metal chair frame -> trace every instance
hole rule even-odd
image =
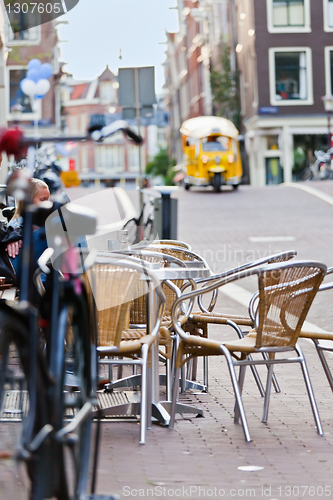
[[[181,348],[177,357],[177,363],[175,373],[170,425],[173,429],[175,418],[175,410],[179,381],[178,372],[184,362],[183,355],[188,345],[192,352],[191,356],[200,355],[216,355],[223,354],[226,358],[236,400],[234,421],[237,423],[241,419],[246,442],[251,440],[241,395],[245,376],[245,366],[268,365],[268,372],[262,421],[267,421],[274,364],[283,363],[300,363],[318,433],[323,434],[322,427],[304,356],[300,348],[296,343],[309,308],[327,271],[326,265],[320,263],[307,261],[268,265],[255,269],[240,272],[235,275],[224,278],[197,290],[187,293],[175,301],[172,312],[172,318],[175,330],[179,335]],[[255,331],[240,340],[220,343],[203,339],[197,339],[185,332],[178,321],[178,308],[182,301],[192,299],[204,293],[208,293],[225,284],[252,275],[257,275],[261,292],[259,297],[258,314],[256,318]],[[313,284],[309,283],[305,280],[295,280],[290,283],[276,280],[277,294],[287,291],[291,294],[285,302],[284,309],[280,314],[280,320],[285,332],[294,332],[286,345],[263,344],[262,337],[265,333],[263,326],[268,319],[267,313],[273,305],[272,298],[264,300],[266,296],[262,287],[263,278],[270,273],[277,273],[292,269],[301,268],[308,269],[310,274],[308,279],[313,279]],[[307,294],[305,302],[299,306],[300,311],[297,323],[293,330],[287,323],[286,316],[286,309],[296,297],[301,299],[301,294]],[[275,359],[275,354],[296,350],[297,357]],[[248,354],[265,353],[269,354],[269,359],[249,359]],[[238,381],[235,370],[236,366],[240,367]],[[242,357],[234,359],[235,352],[240,352]],[[196,350],[196,346],[200,347],[201,352]],[[307,288],[302,289],[306,284]]]

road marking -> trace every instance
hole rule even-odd
[[[298,184],[299,183],[283,183],[279,185],[285,187],[291,187],[303,190],[304,191],[315,196],[323,201],[324,201],[332,205],[333,205],[333,197],[314,188]]]
[[[220,288],[219,291],[240,304],[248,308],[251,299],[253,294],[242,287],[233,283],[229,283]],[[327,333],[327,331],[307,321],[305,321],[302,329],[305,331],[320,333]],[[332,342],[328,340],[323,340],[319,342],[326,347],[332,347]],[[311,342],[312,344],[312,339],[304,339]]]
[[[247,239],[252,242],[269,242],[288,241],[294,241],[297,239],[293,236],[254,236]]]

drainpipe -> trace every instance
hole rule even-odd
[[[292,169],[294,161],[293,156],[293,136],[290,131],[290,128],[286,126],[287,127],[283,127],[282,135],[283,137],[283,156],[284,178],[284,182],[292,182]]]

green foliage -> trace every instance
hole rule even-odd
[[[13,63],[23,65],[27,65],[30,60],[35,58],[41,60],[41,62],[46,62],[51,59],[52,59],[52,52],[37,53],[30,56],[27,59],[22,55],[21,50],[22,47],[26,47],[29,45],[27,44],[23,44],[19,46],[15,46],[11,47],[11,52],[9,53],[8,60]]]
[[[306,167],[307,157],[306,153],[303,148],[299,146],[300,147],[295,148],[294,151],[294,164],[292,170],[293,173],[298,173],[304,169]]]
[[[173,180],[175,173],[172,168],[176,163],[175,159],[170,158],[166,149],[161,148],[153,160],[146,165],[146,174],[153,176],[151,177],[156,177],[161,176],[164,180],[164,185],[173,185]]]
[[[210,82],[217,115],[231,120],[238,129],[240,126],[240,110],[237,92],[237,71],[232,71],[230,61],[230,48],[226,46],[221,47],[220,68],[221,69],[215,68],[211,71]]]

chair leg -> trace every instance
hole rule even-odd
[[[192,364],[192,368],[191,379],[192,381],[196,381],[197,379],[197,364],[198,358],[196,357],[194,358],[193,358],[191,362]]]
[[[275,391],[275,392],[280,393],[281,391],[275,375],[274,370],[272,376],[272,381]],[[262,353],[263,358],[265,359],[269,359],[269,357],[268,353]],[[270,365],[266,365],[268,370]]]
[[[233,386],[236,399],[239,410],[240,416],[242,423],[243,430],[246,441],[250,443],[251,439],[248,426],[244,408],[239,388],[237,378],[234,367],[234,364],[230,353],[228,349],[222,345],[220,347],[226,358],[231,379]]]
[[[142,362],[141,391],[141,401],[140,424],[140,444],[145,444],[145,440],[147,423],[147,369],[148,351],[149,347],[146,343],[142,347]]]
[[[269,405],[271,392],[272,380],[274,372],[274,366],[275,365],[271,364],[267,366],[267,370],[268,368],[266,387],[264,405],[263,412],[262,421],[266,423],[268,418]]]
[[[123,365],[121,364],[118,365],[117,374],[117,379],[121,379],[122,378],[123,370]],[[121,357],[119,357],[119,359],[124,359]]]
[[[322,350],[321,349],[319,341],[317,339],[313,339],[317,352],[326,376],[332,391],[333,391],[333,379],[332,374],[330,370],[325,356]]]
[[[109,382],[112,383],[113,381],[113,365],[109,364],[111,365],[108,365],[108,374]]]
[[[185,372],[185,368],[183,364],[182,367],[180,369],[181,388],[181,393],[184,394],[186,390],[186,383]]]
[[[152,375],[151,358],[149,361],[149,353],[148,356],[147,377],[147,429],[151,429],[152,425]]]
[[[204,356],[203,359],[203,384],[206,388],[206,391],[204,392],[208,392],[208,356]]]
[[[173,385],[172,396],[171,413],[170,418],[169,428],[172,429],[174,428],[175,417],[176,411],[176,406],[179,387],[180,368],[176,368],[175,371],[174,381]]]
[[[240,394],[242,394],[244,383],[246,370],[246,366],[242,365],[241,365],[239,370],[238,385]],[[240,413],[238,404],[236,399],[234,410],[234,423],[237,424],[239,423]]]
[[[257,370],[256,366],[252,365],[249,366],[251,370],[261,396],[264,397],[265,395],[264,388]],[[240,327],[237,324],[230,320],[227,320],[227,324],[233,328],[236,332],[240,340],[244,338],[244,334]],[[248,359],[250,360],[253,358],[249,354]]]
[[[265,395],[265,393],[264,388],[257,370],[256,366],[252,365],[250,365],[250,368],[251,370],[256,383],[261,396],[262,397],[266,396]],[[248,359],[251,360],[253,359],[251,355],[250,356],[249,354]]]
[[[318,410],[310,379],[305,360],[304,356],[299,346],[296,343],[295,349],[299,356],[303,375],[308,394],[311,405],[312,410],[317,428],[318,435],[323,435],[323,431]]]
[[[172,395],[172,370],[171,361],[170,359],[166,359],[166,395],[167,401],[171,401]]]

